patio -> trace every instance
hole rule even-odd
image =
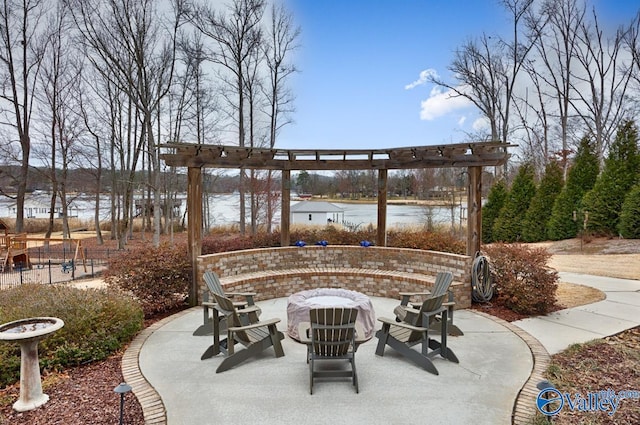
[[[285,424],[345,422],[375,424],[408,423],[425,420],[438,423],[510,424],[517,395],[531,374],[533,363],[530,349],[519,336],[497,322],[468,310],[456,311],[456,322],[465,332],[465,336],[450,338],[449,344],[460,360],[460,365],[439,358],[434,361],[441,375],[435,376],[419,368],[387,347],[384,357],[374,355],[377,339],[373,338],[358,349],[356,358],[361,394],[356,394],[348,381],[332,380],[318,381],[313,396],[308,391],[308,367],[305,361],[305,346],[287,337],[282,342],[286,357],[274,358],[272,348],[221,375],[214,373],[223,356],[201,361],[200,356],[211,342],[211,336],[192,336],[193,331],[202,323],[202,308],[192,308],[185,313],[166,320],[152,331],[132,356],[144,377],[160,396],[162,402],[157,405],[157,423],[164,423],[163,409],[168,424],[220,423],[264,423]],[[286,297],[258,302],[264,317],[280,317],[279,330],[286,330]],[[377,316],[391,317],[398,300],[375,297],[371,297]]]

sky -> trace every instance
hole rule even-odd
[[[468,142],[467,135],[480,123],[477,111],[469,102],[450,98],[444,90],[422,83],[421,73],[428,70],[453,83],[448,67],[454,56],[454,51],[467,40],[480,36],[483,31],[490,35],[507,35],[509,30],[509,16],[497,0],[286,0],[287,6],[301,29],[300,46],[295,53],[294,61],[300,72],[290,79],[291,88],[296,95],[294,121],[281,131],[276,147],[291,149],[372,149]],[[639,0],[592,0],[602,22],[616,26],[630,21],[640,8]]]

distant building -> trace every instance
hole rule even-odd
[[[300,224],[323,225],[334,222],[342,223],[344,216],[344,210],[340,207],[328,202],[322,201],[301,201],[291,206],[291,224]]]
[[[26,195],[24,203],[24,218],[49,218],[50,207],[51,203],[51,195],[42,193],[38,193],[36,194]],[[78,217],[79,210],[72,201],[67,208],[68,217]],[[59,198],[57,198],[54,213],[54,218],[63,218],[62,206]],[[8,206],[8,216],[13,217],[17,216],[17,203],[13,203]]]

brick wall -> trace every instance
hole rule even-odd
[[[198,277],[208,270],[214,270],[220,277],[224,286],[234,291],[250,291],[259,293],[257,299],[266,299],[289,296],[297,291],[321,287],[337,287],[354,290],[373,296],[397,298],[399,292],[421,291],[432,285],[438,271],[452,271],[454,278],[453,287],[457,308],[468,308],[471,303],[471,281],[470,276],[472,260],[469,256],[432,251],[399,248],[346,246],[309,246],[256,249],[206,255],[198,257]],[[199,297],[204,289],[204,283],[200,281]]]

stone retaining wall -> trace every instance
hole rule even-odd
[[[471,274],[472,260],[469,256],[432,251],[399,248],[346,246],[309,246],[254,249],[206,255],[198,257],[198,275],[202,276],[205,270],[212,270],[220,276],[222,284],[230,291],[250,291],[258,293],[257,300],[289,296],[298,291],[322,287],[337,287],[359,291],[368,295],[399,299],[399,291],[421,291],[431,286],[438,271],[452,271],[454,278],[453,287],[457,308],[468,308],[471,304]],[[201,279],[199,297],[204,289],[204,283]]]

